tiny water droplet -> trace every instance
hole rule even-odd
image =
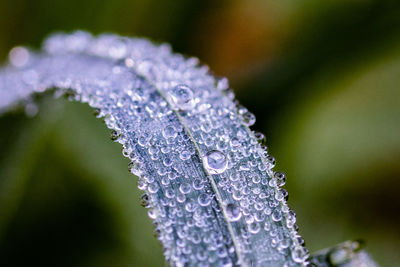
[[[211,197],[208,195],[204,193],[201,193],[198,197],[198,203],[202,206],[208,206],[211,202]]]
[[[248,126],[250,126],[254,125],[254,124],[256,120],[255,115],[250,112],[247,111],[247,112],[242,115],[244,123]]]
[[[275,164],[275,158],[272,156],[268,156],[267,159],[270,164],[274,166]]]
[[[162,133],[165,138],[167,139],[172,138],[172,139],[176,138],[177,134],[178,134],[176,130],[173,126],[169,125],[165,127]]]
[[[191,157],[191,153],[187,150],[183,150],[179,155],[180,159],[183,160],[187,160]]]
[[[263,144],[265,143],[266,139],[264,134],[260,132],[257,132],[254,134],[257,140]]]
[[[255,222],[252,222],[252,223],[248,225],[248,229],[250,233],[255,234],[256,234],[260,231],[261,227],[260,227],[259,223]]]
[[[183,194],[187,194],[191,191],[191,187],[189,183],[182,183],[179,188],[180,192]]]
[[[284,173],[280,172],[276,172],[274,175],[274,176],[278,181],[278,186],[281,187],[284,185],[285,185],[286,181],[286,175]]]
[[[132,172],[131,171],[135,164],[133,163],[135,162],[130,162],[128,165],[128,172]]]
[[[292,259],[296,262],[301,263],[308,259],[309,254],[308,250],[304,247],[300,246],[293,249],[291,255],[292,253]]]
[[[143,194],[141,197],[141,205],[146,208],[150,207],[149,206],[149,196],[147,194]]]
[[[225,154],[217,150],[212,150],[207,153],[204,160],[204,164],[206,169],[212,174],[219,174],[223,172],[227,169],[228,162]]]
[[[171,96],[172,100],[177,108],[183,110],[189,110],[193,108],[195,104],[193,97],[193,92],[191,88],[189,86],[185,85],[177,85],[177,86],[173,88],[171,92]]]
[[[276,209],[272,212],[272,220],[276,222],[281,221],[282,218],[282,214],[280,210]]]
[[[25,110],[25,114],[29,117],[33,117],[37,114],[39,110],[37,105],[34,103],[28,103],[27,105],[26,103]]]
[[[216,79],[216,85],[217,89],[222,91],[228,89],[229,87],[229,83],[227,78],[223,77]]]
[[[240,209],[238,205],[231,203],[229,203],[226,207],[226,212],[229,220],[232,221],[236,221],[240,219],[242,215]]]
[[[93,113],[94,116],[98,117],[100,115],[101,111],[99,108],[94,108]]]
[[[110,139],[113,141],[116,141],[120,136],[120,135],[117,131],[113,130],[110,135]]]
[[[21,67],[25,66],[28,61],[30,56],[29,52],[26,48],[22,47],[14,47],[9,53],[9,59],[11,64],[16,67]]]

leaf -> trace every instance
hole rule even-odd
[[[332,248],[319,251],[313,254],[310,261],[316,266],[323,267],[356,267],[360,266],[367,267],[376,267],[378,266],[362,248],[362,242],[358,241],[346,241],[346,242],[339,244]]]
[[[96,38],[84,32],[77,32],[70,35],[55,35],[46,41],[43,53],[35,54],[22,47],[15,48],[9,53],[12,65],[0,71],[0,110],[5,111],[18,102],[25,101],[28,115],[33,111],[29,98],[33,93],[56,87],[55,95],[67,95],[70,99],[86,103],[97,110],[109,128],[114,130],[111,138],[123,145],[123,154],[132,160],[132,172],[139,177],[139,188],[146,192],[144,200],[165,250],[165,256],[172,265],[267,266],[303,266],[307,264],[308,252],[296,230],[294,211],[290,211],[285,201],[286,191],[280,188],[284,183],[284,175],[273,171],[274,159],[270,157],[249,128],[255,121],[255,117],[244,108],[235,104],[233,93],[229,90],[226,79],[216,79],[208,73],[208,67],[198,65],[198,60],[194,58],[186,59],[180,55],[172,54],[168,45],[155,46],[144,39],[131,39],[110,35],[102,35]]]

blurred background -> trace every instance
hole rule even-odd
[[[301,234],[312,252],[349,239],[362,238],[367,242],[367,248],[381,266],[399,266],[400,256],[400,0],[342,0],[330,1],[308,0],[230,0],[161,1],[157,0],[59,0],[0,0],[0,61],[5,62],[9,50],[16,45],[26,45],[37,48],[46,36],[55,31],[87,30],[95,33],[110,32],[132,36],[145,36],[157,42],[170,42],[176,52],[197,56],[218,75],[227,76],[240,102],[258,116],[254,129],[266,133],[270,153],[277,158],[277,169],[288,175],[289,204],[296,211]],[[120,145],[109,141],[109,132],[100,120],[95,119],[86,105],[43,97],[37,116],[28,119],[22,111],[14,111],[0,118],[0,266],[165,266],[161,246],[153,234],[153,228],[144,208],[140,206],[140,192],[136,186],[136,178],[127,172],[128,160],[122,157]]]

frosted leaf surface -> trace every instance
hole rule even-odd
[[[234,103],[234,96],[225,78],[217,79],[210,75],[207,67],[198,65],[199,60],[172,53],[168,45],[155,45],[146,40],[126,38],[113,35],[102,35],[94,37],[85,32],[76,32],[70,35],[56,34],[46,41],[42,52],[36,54],[22,47],[14,48],[10,53],[10,65],[0,70],[0,111],[5,111],[18,102],[28,103],[32,94],[56,87],[55,95],[68,94],[70,99],[86,103],[98,111],[98,117],[103,117],[108,128],[114,130],[112,138],[123,145],[123,154],[131,159],[130,171],[139,177],[139,189],[146,191],[142,200],[149,209],[149,215],[153,220],[168,261],[175,266],[303,266],[307,264],[308,252],[296,230],[295,215],[288,207],[285,200],[287,192],[279,187],[284,184],[284,174],[272,171],[275,161],[259,142],[262,135],[253,133],[249,128],[255,121],[254,115]]]

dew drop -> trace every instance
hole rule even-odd
[[[267,160],[273,167],[275,164],[275,158],[272,156],[268,156],[267,159]]]
[[[29,52],[26,48],[22,47],[16,47],[12,49],[9,54],[9,59],[11,64],[16,67],[21,67],[25,66],[29,59],[30,55],[29,56]]]
[[[212,150],[207,153],[204,160],[204,164],[206,169],[212,174],[219,174],[223,172],[227,169],[228,162],[225,154],[217,150]]]
[[[280,210],[276,209],[272,212],[272,220],[276,222],[281,221],[282,218],[282,214]]]
[[[171,94],[172,101],[173,101],[176,107],[177,108],[183,110],[189,110],[193,108],[195,104],[193,97],[193,92],[191,88],[186,85],[180,84],[182,85],[178,85],[172,89]]]
[[[110,135],[110,139],[113,141],[116,141],[120,136],[120,135],[117,131],[113,130]]]
[[[146,208],[150,207],[149,206],[149,196],[147,194],[143,194],[141,197],[141,205]]]
[[[194,189],[196,190],[200,190],[204,188],[204,184],[203,184],[202,180],[197,178],[197,179],[194,180],[192,184]]]
[[[153,183],[149,185],[148,188],[149,192],[154,194],[155,193],[159,190],[159,186],[155,183]]]
[[[276,172],[274,175],[274,176],[278,181],[278,186],[281,187],[284,185],[285,185],[286,181],[286,177],[284,173],[280,172]]]
[[[25,114],[29,117],[33,117],[37,114],[39,110],[37,105],[34,103],[28,103],[27,105],[26,103],[25,110]]]
[[[260,132],[257,132],[254,134],[257,140],[263,144],[264,142],[265,144],[265,139],[266,139],[264,134]]]
[[[180,192],[183,194],[187,194],[191,191],[191,187],[189,183],[182,183],[179,188]]]
[[[225,90],[229,88],[229,83],[227,78],[223,77],[222,77],[218,79],[217,78],[216,85],[217,89],[223,91],[221,90]]]
[[[260,228],[261,228],[259,224],[255,222],[254,222],[250,224],[249,223],[248,228],[249,232],[253,234],[257,234],[260,230]]]
[[[304,262],[308,257],[309,255],[308,250],[304,247],[298,246],[300,247],[296,247],[293,251],[292,249],[292,258],[295,262],[300,263]]]
[[[248,126],[250,126],[254,125],[254,124],[256,120],[255,115],[250,112],[246,111],[248,112],[246,112],[242,115],[244,123]]]
[[[191,157],[191,153],[187,150],[183,150],[179,155],[180,159],[183,160],[187,160]]]
[[[232,221],[237,221],[241,218],[242,214],[241,214],[239,206],[235,204],[231,203],[229,203],[226,207],[226,212],[229,220]]]
[[[198,203],[202,206],[208,206],[211,202],[211,197],[208,195],[204,193],[201,193],[198,197]]]
[[[168,157],[169,158],[165,158],[163,161],[163,165],[167,167],[171,166],[173,163],[173,161]]]
[[[177,137],[177,133],[178,134],[176,130],[173,126],[169,125],[165,127],[162,133],[164,137],[164,138],[168,139],[171,138],[173,139]]]

